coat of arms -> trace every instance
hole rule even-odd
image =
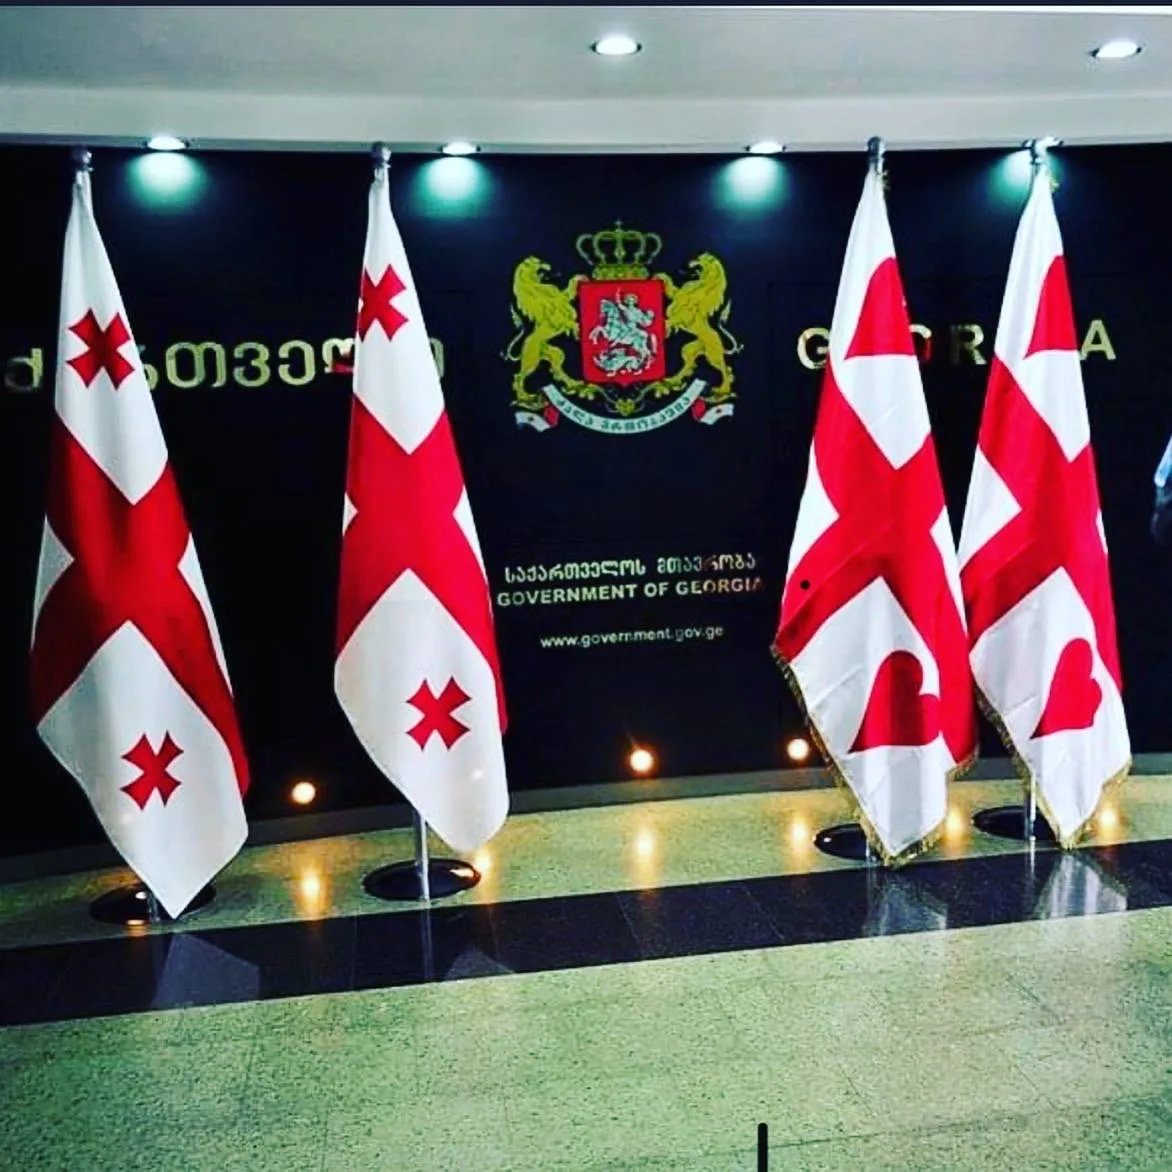
[[[652,430],[690,413],[693,418],[708,425],[733,414],[734,376],[727,359],[742,349],[727,327],[731,309],[724,266],[714,254],[704,252],[688,263],[684,279],[678,283],[668,273],[651,274],[651,266],[663,247],[659,234],[625,228],[619,221],[615,227],[578,236],[575,250],[591,267],[591,275],[574,274],[564,286],[552,279],[552,266],[537,256],[525,257],[514,270],[511,315],[517,332],[502,356],[517,367],[512,382],[516,423],[545,432],[564,417],[591,430],[624,434]]]

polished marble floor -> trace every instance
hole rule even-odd
[[[85,902],[123,877],[112,871],[0,886],[0,1147],[10,1168],[100,1171],[219,1169],[445,1172],[449,1170],[758,1169],[758,1124],[768,1124],[769,1169],[1172,1169],[1172,778],[1134,778],[1104,812],[1089,847],[1071,855],[986,837],[970,829],[971,811],[1015,797],[1014,784],[962,783],[939,851],[894,875],[825,856],[809,847],[812,831],[846,813],[835,790],[743,795],[518,816],[480,858],[482,886],[426,913],[366,897],[360,875],[410,848],[398,831],[249,849],[220,879],[217,902],[178,926],[127,933],[89,921]]]

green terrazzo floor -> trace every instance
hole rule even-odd
[[[1172,910],[1159,910],[757,951],[0,1030],[0,1107],[6,1168],[41,1172],[228,1172],[376,1172],[681,1169],[709,1172],[756,1169],[756,1125],[769,1124],[772,1168],[780,1172],[978,1169],[1168,1170],[1172,1159]]]

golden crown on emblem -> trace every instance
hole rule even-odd
[[[621,221],[616,220],[614,228],[578,235],[575,246],[580,256],[592,266],[592,278],[600,280],[648,278],[650,265],[662,250],[662,238],[656,233],[624,228]]]

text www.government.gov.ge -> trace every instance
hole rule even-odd
[[[680,643],[692,641],[712,641],[723,637],[725,632],[721,626],[702,627],[595,633],[571,635],[555,635],[540,637],[540,645],[544,648],[559,648],[568,647],[585,648],[632,643]]]

